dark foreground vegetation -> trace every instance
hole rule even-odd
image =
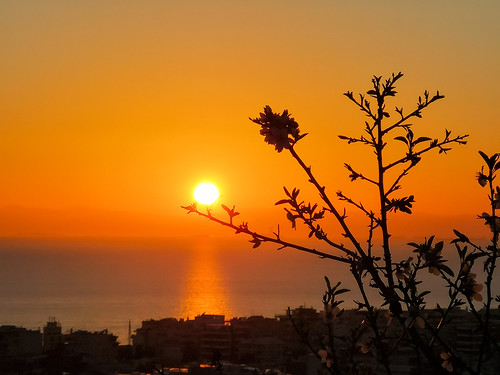
[[[304,328],[298,321],[295,325],[298,334],[324,366],[324,370],[332,374],[399,373],[398,353],[405,350],[415,361],[413,373],[442,374],[456,373],[474,375],[496,373],[500,355],[499,336],[495,331],[497,322],[493,312],[500,299],[495,273],[499,251],[500,216],[500,189],[495,182],[496,174],[500,169],[500,154],[478,152],[483,165],[477,175],[477,183],[485,189],[489,204],[478,211],[478,219],[484,222],[489,240],[485,246],[475,243],[465,234],[455,230],[450,246],[454,247],[458,266],[453,270],[442,252],[446,244],[431,235],[408,243],[408,257],[396,258],[391,241],[391,223],[399,215],[410,215],[416,199],[403,184],[407,176],[431,153],[446,154],[455,146],[466,144],[468,135],[455,135],[447,128],[441,137],[419,133],[417,125],[425,110],[445,97],[439,93],[424,92],[410,110],[390,104],[396,93],[396,85],[403,75],[399,72],[386,79],[375,75],[367,92],[357,95],[349,91],[343,95],[365,116],[359,135],[339,135],[340,139],[356,147],[369,148],[373,159],[360,165],[344,164],[352,183],[362,183],[379,198],[374,206],[339,190],[332,198],[331,191],[318,180],[312,169],[299,153],[299,146],[307,134],[302,133],[297,122],[286,110],[276,113],[268,105],[252,122],[258,125],[266,143],[274,147],[278,153],[289,153],[318,193],[316,201],[308,201],[297,188],[284,187],[285,197],[275,204],[283,207],[293,229],[301,223],[309,231],[308,237],[330,250],[317,250],[313,242],[308,246],[287,241],[279,228],[270,236],[251,229],[248,222],[236,222],[237,210],[224,205],[225,217],[216,216],[211,206],[201,208],[194,204],[183,207],[189,213],[194,213],[249,237],[254,248],[266,243],[276,244],[280,249],[294,249],[311,254],[347,267],[352,275],[352,284],[356,286],[355,303],[364,316],[364,325],[349,338],[339,335],[338,319],[344,314],[342,303],[349,290],[341,286],[340,282],[326,278],[326,291],[323,298],[325,320],[323,330],[317,331]],[[448,300],[437,306],[432,314],[428,314],[427,298],[432,291],[422,287],[422,273],[430,273],[441,279],[448,289]],[[474,346],[464,348],[456,337],[447,334],[453,325],[454,316],[465,307],[473,320],[463,326],[474,334]],[[349,211],[356,211],[366,218],[366,235],[358,236],[349,221]],[[437,177],[424,180],[429,185],[446,183]],[[353,360],[360,352],[367,355],[364,361]],[[499,136],[492,130],[492,137]]]

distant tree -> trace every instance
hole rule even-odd
[[[491,240],[486,247],[473,243],[464,233],[454,230],[455,237],[450,243],[455,247],[459,261],[457,269],[452,271],[442,253],[444,241],[435,241],[434,236],[408,244],[413,251],[412,256],[396,260],[391,241],[390,219],[396,215],[411,214],[415,196],[398,194],[405,178],[432,150],[444,155],[455,145],[465,145],[468,135],[454,135],[446,129],[442,138],[417,135],[410,120],[422,117],[422,113],[431,105],[445,97],[438,92],[432,95],[426,90],[410,112],[396,106],[392,113],[387,107],[388,99],[396,95],[395,85],[403,75],[399,72],[386,79],[376,76],[371,80],[371,88],[364,94],[354,95],[353,91],[344,94],[366,117],[362,136],[339,135],[340,140],[372,149],[377,168],[374,176],[348,163],[344,164],[352,182],[362,181],[377,192],[378,200],[376,208],[357,201],[340,191],[336,193],[337,199],[345,205],[362,213],[367,221],[367,235],[363,241],[354,234],[347,219],[346,210],[333,200],[296,150],[296,145],[307,135],[300,132],[298,123],[286,110],[277,114],[268,106],[252,121],[260,126],[260,135],[280,153],[286,151],[293,157],[319,194],[320,204],[303,201],[297,188],[284,188],[285,197],[275,204],[283,206],[292,228],[301,222],[309,231],[308,236],[328,245],[332,250],[323,251],[284,240],[279,230],[268,236],[252,230],[247,222],[235,223],[233,219],[239,214],[234,207],[222,206],[228,218],[215,217],[210,206],[201,210],[195,203],[182,208],[232,229],[238,234],[248,235],[254,248],[265,242],[277,244],[280,248],[292,248],[343,264],[349,268],[361,296],[361,301],[354,301],[358,309],[366,314],[363,325],[340,337],[336,332],[337,321],[343,312],[340,296],[350,291],[326,278],[326,291],[323,297],[325,331],[321,333],[322,340],[312,340],[311,332],[304,331],[298,322],[294,322],[297,330],[330,374],[364,374],[379,370],[392,375],[394,354],[403,349],[413,351],[414,368],[416,372],[475,374],[491,373],[493,367],[498,366],[500,353],[498,331],[494,331],[493,326],[500,323],[500,316],[493,317],[495,301],[500,303],[500,296],[494,296],[493,284],[497,259],[500,254],[498,242],[500,227],[500,188],[495,185],[496,172],[500,169],[500,154],[489,155],[479,152],[484,164],[477,176],[478,183],[488,190],[489,208],[479,216],[491,232]],[[463,353],[447,331],[453,315],[461,307],[467,307],[473,322],[471,337],[478,341],[471,353]],[[422,290],[422,270],[443,279],[449,290],[449,298],[444,306],[438,305],[431,315],[425,308],[429,290]],[[323,222],[327,216],[333,217],[339,225],[340,233],[348,244],[333,240]],[[387,143],[400,143],[405,150],[399,156],[389,155],[386,150]],[[381,305],[367,292],[374,288],[384,301]],[[484,283],[477,280],[475,271],[482,266],[485,276]],[[378,364],[370,368],[368,358],[374,358]]]

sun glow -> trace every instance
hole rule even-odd
[[[219,192],[216,186],[210,183],[207,182],[199,184],[194,191],[194,196],[196,201],[201,204],[205,204],[209,205],[215,202],[219,197]]]

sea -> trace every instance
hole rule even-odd
[[[289,249],[278,250],[275,246],[264,244],[255,249],[247,240],[238,238],[225,239],[193,236],[184,238],[0,238],[0,325],[11,325],[32,329],[42,329],[49,319],[54,319],[60,323],[64,333],[71,330],[106,331],[117,336],[120,344],[129,344],[130,336],[146,320],[173,317],[179,319],[192,319],[201,314],[222,314],[227,318],[257,315],[272,317],[285,314],[288,307],[313,307],[321,311],[326,275],[333,284],[340,281],[343,287],[354,291],[343,295],[344,308],[353,308],[359,298],[347,266]],[[428,307],[433,307],[448,294],[448,289],[434,277],[428,284],[432,292]]]

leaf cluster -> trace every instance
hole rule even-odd
[[[282,199],[275,203],[275,205],[281,205],[286,204],[290,206],[290,208],[285,208],[287,215],[287,219],[292,223],[292,228],[296,229],[296,220],[298,219],[302,220],[304,224],[310,228],[309,238],[315,235],[318,239],[324,239],[325,234],[319,225],[315,226],[315,222],[323,218],[325,214],[325,208],[318,209],[318,204],[306,203],[297,199],[300,192],[300,190],[295,188],[290,192],[284,187],[285,194],[287,195],[287,199]]]

